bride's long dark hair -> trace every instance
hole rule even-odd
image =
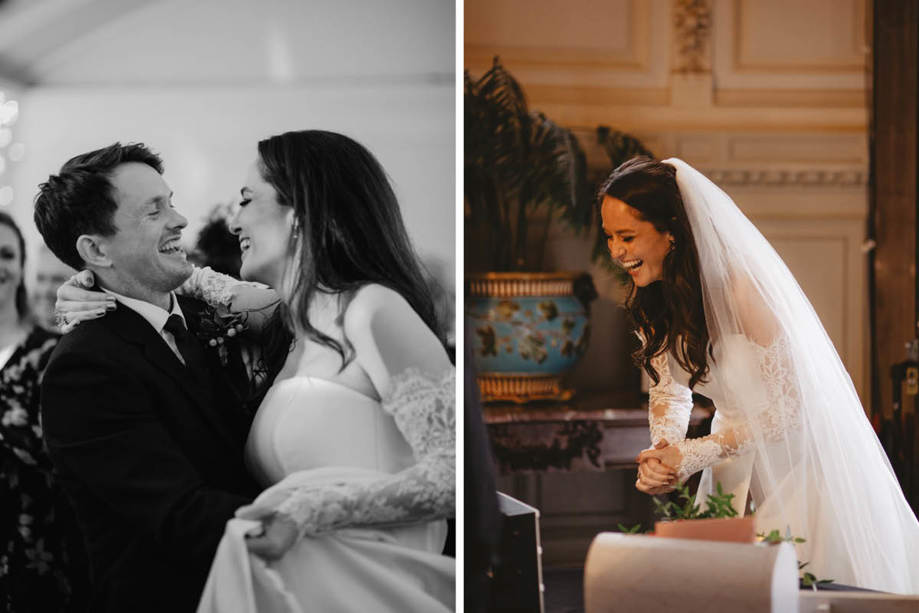
[[[649,222],[661,233],[670,232],[674,240],[674,246],[663,259],[662,280],[639,288],[631,280],[625,306],[630,319],[646,341],[632,355],[634,362],[646,371],[655,384],[660,381],[659,375],[651,364],[651,358],[667,351],[672,351],[681,367],[691,374],[689,387],[703,380],[709,369],[708,359],[712,355],[705,318],[699,270],[699,258],[676,178],[676,169],[671,165],[644,157],[635,157],[624,163],[612,172],[600,188],[599,201],[608,196],[621,200],[639,212],[642,219]]]
[[[280,308],[273,326],[275,334],[265,353],[266,378],[262,390],[271,382],[283,363],[290,345],[290,330],[294,321],[313,340],[331,348],[341,355],[343,369],[353,358],[353,349],[347,341],[343,344],[316,329],[309,319],[308,308],[316,293],[340,293],[347,302],[361,286],[376,283],[398,292],[445,345],[445,335],[419,261],[406,232],[398,202],[383,168],[366,148],[346,136],[328,131],[309,130],[287,132],[258,142],[259,168],[263,179],[276,189],[280,205],[293,207],[295,221],[291,239],[291,254],[299,253],[299,260],[287,262],[295,271],[290,309]],[[279,330],[283,322],[287,330]]]

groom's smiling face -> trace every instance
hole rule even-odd
[[[125,286],[135,288],[141,294],[150,291],[158,294],[167,293],[179,286],[193,271],[180,244],[182,230],[188,222],[172,205],[172,192],[160,174],[145,163],[129,162],[116,167],[109,178],[113,196],[118,205],[113,217],[116,234],[101,239],[113,272]]]

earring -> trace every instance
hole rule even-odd
[[[672,251],[675,249],[676,242],[675,239],[672,238],[668,240],[670,244],[669,250]]]

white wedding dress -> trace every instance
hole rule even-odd
[[[245,534],[260,524],[249,519],[231,519],[221,541],[198,609],[199,613],[290,613],[368,611],[395,613],[453,611],[455,560],[442,555],[446,533],[445,517],[454,513],[455,375],[452,367],[433,374],[429,365],[444,362],[437,339],[397,293],[378,286],[369,286],[359,291],[345,313],[344,328],[360,362],[383,397],[380,401],[341,383],[308,375],[309,363],[283,370],[258,408],[245,451],[252,474],[268,489],[242,513],[251,516],[252,509],[284,512],[298,524],[302,537],[280,560],[268,563],[246,551]],[[379,335],[380,325],[396,334]]]
[[[672,354],[668,353],[651,360],[662,379],[651,388],[649,396],[649,416],[652,446],[663,439],[672,444],[679,444],[685,456],[679,470],[681,479],[703,469],[695,500],[703,509],[708,495],[714,493],[719,483],[725,494],[734,494],[733,505],[739,515],[743,516],[749,493],[755,508],[754,516],[757,533],[768,533],[776,528],[783,537],[788,531],[795,536],[806,537],[806,543],[796,545],[800,562],[808,562],[807,570],[821,579],[832,578],[837,584],[862,585],[850,563],[833,509],[822,506],[817,487],[801,500],[801,490],[793,486],[768,492],[758,475],[757,452],[749,443],[740,449],[721,447],[716,440],[685,439],[692,406],[692,393],[688,387],[690,374],[683,369]],[[717,379],[727,377],[746,382],[746,392],[741,401],[750,406],[756,406],[778,422],[785,420],[791,428],[796,418],[789,404],[776,401],[784,383],[781,370],[774,367],[781,359],[778,346],[762,347],[740,335],[729,339],[726,350],[715,349],[715,363],[711,368],[709,380],[696,385],[693,390],[711,399],[716,407],[711,429],[713,435],[746,430],[745,412],[726,398]],[[786,474],[771,476],[781,482],[788,476],[792,481],[802,464],[787,456],[784,445],[764,446],[768,459],[760,464],[774,467],[783,464]],[[891,554],[905,570],[908,557],[902,542],[895,540],[889,543]],[[708,444],[709,450],[699,450],[695,443]],[[787,410],[784,415],[774,415]]]
[[[651,363],[660,378],[649,393],[649,421],[652,446],[664,439],[678,449],[683,457],[677,469],[681,480],[703,469],[697,500],[702,507],[719,482],[726,493],[733,493],[735,509],[743,515],[749,493],[754,504],[756,530],[805,538],[806,542],[796,545],[799,560],[819,579],[896,593],[919,594],[919,523],[910,508],[839,357],[806,297],[775,251],[723,191],[680,159],[670,159],[691,227],[699,261],[705,316],[714,359],[708,359],[709,373],[693,389],[713,400],[716,410],[709,436],[685,439],[692,405],[689,376],[671,350],[655,357]]]

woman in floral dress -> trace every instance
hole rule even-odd
[[[23,277],[25,248],[22,234],[12,218],[0,211],[0,609],[3,613],[79,611],[86,565],[81,562],[82,543],[68,505],[54,483],[51,465],[43,445],[39,405],[39,379],[57,341],[57,335],[35,325],[29,311]]]

